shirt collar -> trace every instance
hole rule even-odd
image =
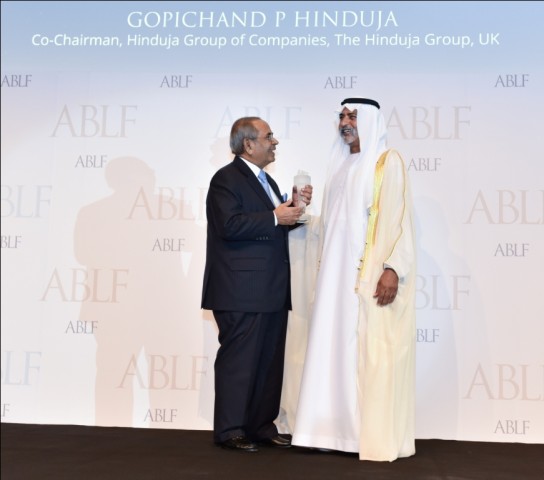
[[[259,167],[240,156],[240,157],[252,171],[255,175],[257,178],[261,170]]]

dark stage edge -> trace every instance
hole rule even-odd
[[[416,456],[391,462],[360,462],[355,454],[323,453],[295,447],[290,449],[277,449],[262,447],[258,453],[241,453],[222,449],[214,445],[210,431],[127,428],[1,423],[1,480],[110,480],[152,480],[209,479],[234,480],[304,479],[319,480],[354,479],[391,480],[544,480],[544,445],[537,444],[475,442],[440,440],[416,440]]]

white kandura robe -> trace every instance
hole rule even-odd
[[[321,234],[322,246],[321,259],[316,288],[293,434],[293,444],[303,446],[359,453],[360,459],[389,461],[414,454],[415,374],[415,251],[411,200],[406,170],[400,156],[394,151],[389,151],[384,167],[374,245],[367,249],[364,274],[360,279],[358,267],[366,239],[368,216],[352,217],[370,209],[375,184],[374,165],[357,165],[357,155],[351,155],[332,178],[325,195]],[[385,307],[378,307],[373,296],[385,262],[400,276],[399,289],[395,302]],[[347,208],[347,201],[362,203],[366,208]],[[289,371],[289,358],[285,358],[287,383],[293,384]]]

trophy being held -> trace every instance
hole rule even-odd
[[[296,176],[295,174],[294,180],[292,197],[293,201],[293,205],[297,207],[301,207],[305,210],[306,204],[305,199],[301,192],[304,187],[311,185],[311,179],[310,175],[306,172],[299,170]],[[306,223],[310,217],[307,214],[303,214],[297,222],[298,223]]]

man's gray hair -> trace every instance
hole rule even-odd
[[[237,155],[241,155],[245,152],[244,139],[256,140],[259,134],[258,130],[254,125],[255,121],[261,120],[261,117],[242,117],[235,121],[231,129],[230,140],[230,147],[233,154]]]

